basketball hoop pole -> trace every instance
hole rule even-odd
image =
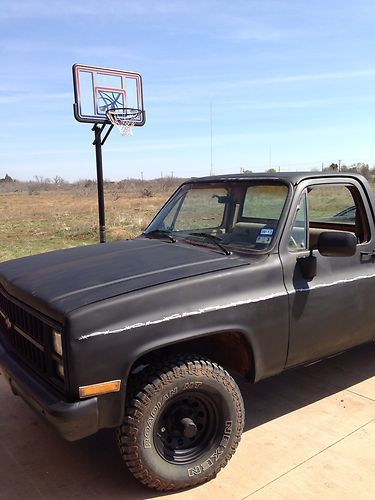
[[[145,125],[145,112],[143,104],[142,78],[139,73],[115,69],[77,64],[72,65],[74,97],[73,110],[75,119],[79,122],[92,124],[92,130],[95,136],[93,143],[95,147],[96,160],[99,228],[100,243],[106,243],[105,205],[102,155],[102,147],[115,125],[122,135],[132,135],[133,127]]]
[[[99,231],[100,243],[106,243],[106,232],[105,213],[104,190],[103,172],[102,155],[102,147],[110,133],[112,131],[113,125],[110,125],[102,141],[101,135],[105,128],[106,124],[101,125],[95,124],[91,130],[94,131],[95,137],[93,144],[95,147],[96,158],[97,180],[98,205],[99,219]]]

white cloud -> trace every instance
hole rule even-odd
[[[249,93],[249,86],[268,86],[281,85],[286,86],[293,83],[299,83],[304,84],[310,82],[364,79],[375,76],[375,69],[371,68],[368,69],[319,73],[312,73],[289,75],[280,75],[258,78],[240,79],[242,78],[222,78],[212,79],[191,77],[171,79],[170,81],[163,83],[150,81],[148,85],[147,102],[158,104],[159,103],[193,103],[197,101],[200,103],[206,100],[207,106],[210,101],[214,102],[220,98],[220,103],[223,102],[223,97],[232,98],[232,103],[240,101],[244,101],[243,96]],[[295,106],[310,107],[312,103],[301,102]],[[291,107],[289,102],[285,107]],[[319,104],[319,100],[315,100],[316,104]]]
[[[11,95],[7,95],[1,96],[0,94],[0,104],[9,104],[17,102],[21,100],[19,96]]]
[[[91,15],[97,12],[92,6],[94,2],[89,2],[83,1],[77,2],[66,0],[48,0],[48,3],[44,0],[11,0],[3,3],[0,15],[1,18],[41,18],[58,17],[66,15]]]
[[[303,34],[303,30],[297,30],[290,28],[279,27],[280,23],[276,20],[272,22],[265,17],[259,15],[238,17],[218,13],[215,19],[219,22],[220,30],[215,30],[215,36],[223,39],[227,39],[236,42],[256,41],[263,42],[267,42],[280,41],[286,39],[294,38]]]
[[[0,18],[59,18],[62,16],[96,16],[100,18],[116,15],[118,20],[130,15],[137,16],[144,16],[152,14],[172,15],[182,13],[190,13],[192,8],[191,3],[186,0],[160,0],[156,1],[148,0],[136,0],[132,2],[124,2],[124,0],[108,0],[105,2],[101,0],[47,0],[10,0],[3,3],[0,13]]]
[[[307,74],[284,76],[279,76],[267,78],[259,79],[258,82],[261,83],[279,83],[300,82],[318,80],[329,80],[344,79],[361,78],[375,75],[375,71],[374,67],[369,69],[360,70],[342,71],[330,72]]]
[[[46,44],[40,41],[16,38],[1,39],[0,51],[9,56],[13,54],[24,56],[30,53],[33,57],[38,54],[58,55],[63,54],[78,57],[107,57],[109,53],[113,57],[120,57],[127,60],[133,60],[140,56],[133,50],[127,50],[122,45],[96,44],[85,44],[79,45],[63,44],[56,42]]]
[[[363,78],[375,76],[375,68],[370,68],[368,69],[358,70],[340,71],[313,73],[285,75],[279,75],[259,78],[231,80],[227,82],[222,82],[228,87],[239,87],[257,84],[285,84],[297,82],[305,82],[329,80],[341,80]]]
[[[48,101],[63,100],[72,99],[72,92],[50,93],[32,93],[24,91],[18,90],[11,90],[7,89],[5,95],[0,95],[0,103],[5,103],[26,102],[31,104],[36,103]]]
[[[286,109],[296,109],[315,108],[331,106],[340,104],[357,103],[369,103],[375,101],[375,95],[356,95],[356,96],[332,98],[328,98],[304,100],[285,101],[273,102],[255,102],[236,104],[229,102],[228,103],[222,102],[221,105],[224,109],[228,107],[234,108],[240,110],[263,110]]]

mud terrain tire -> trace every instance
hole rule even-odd
[[[241,394],[232,377],[220,366],[210,360],[187,356],[180,359],[167,359],[148,373],[128,402],[124,422],[117,430],[117,440],[122,458],[133,475],[144,484],[160,491],[180,490],[203,483],[213,478],[227,463],[235,451],[242,434],[244,419],[244,409]]]

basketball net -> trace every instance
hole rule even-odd
[[[117,108],[115,109],[109,109],[106,113],[107,117],[112,124],[117,127],[120,132],[122,136],[133,136],[133,128],[136,122],[141,118],[142,114],[142,110],[134,108]]]

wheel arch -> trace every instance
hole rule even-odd
[[[205,356],[220,365],[229,372],[234,372],[245,377],[248,381],[253,382],[256,380],[256,366],[254,349],[250,342],[243,332],[237,331],[224,331],[220,332],[215,332],[178,340],[172,343],[157,346],[139,354],[132,364],[128,372],[129,375],[138,371],[142,365],[148,365],[157,359],[175,354],[190,353]]]

